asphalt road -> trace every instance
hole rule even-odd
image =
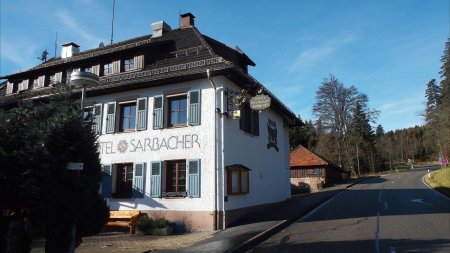
[[[344,191],[328,201],[300,220],[253,249],[251,253],[272,252],[342,252],[346,253],[355,252],[386,252],[390,253],[403,252],[450,252],[450,200],[427,187],[422,180],[428,169],[435,170],[431,167],[421,167],[416,169],[391,174],[365,181]]]

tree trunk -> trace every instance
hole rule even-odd
[[[14,217],[6,221],[6,237],[4,241],[4,253],[29,252],[29,242],[27,238],[24,221],[19,218]],[[2,251],[3,253],[3,248]]]

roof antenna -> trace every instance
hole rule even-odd
[[[112,23],[111,38],[111,46],[113,43],[113,37],[114,25],[114,21],[115,5],[115,0],[113,0],[113,6],[112,19]]]
[[[58,39],[57,35],[57,31],[56,33],[55,42],[54,47],[55,45],[54,50],[54,58],[56,58],[57,44],[57,37]]]

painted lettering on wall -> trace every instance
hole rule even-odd
[[[117,142],[113,141],[107,142],[99,142],[100,145],[99,150],[101,154],[108,154],[141,152],[145,152],[165,150],[190,149],[197,148],[201,148],[198,135],[196,134],[186,134],[188,135],[173,136],[160,138],[156,137],[151,138],[129,139],[123,139]]]

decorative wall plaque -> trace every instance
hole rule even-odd
[[[269,150],[272,146],[278,153],[279,150],[277,146],[277,131],[276,122],[272,121],[273,120],[268,119],[267,127],[268,131],[268,142],[267,147]]]

